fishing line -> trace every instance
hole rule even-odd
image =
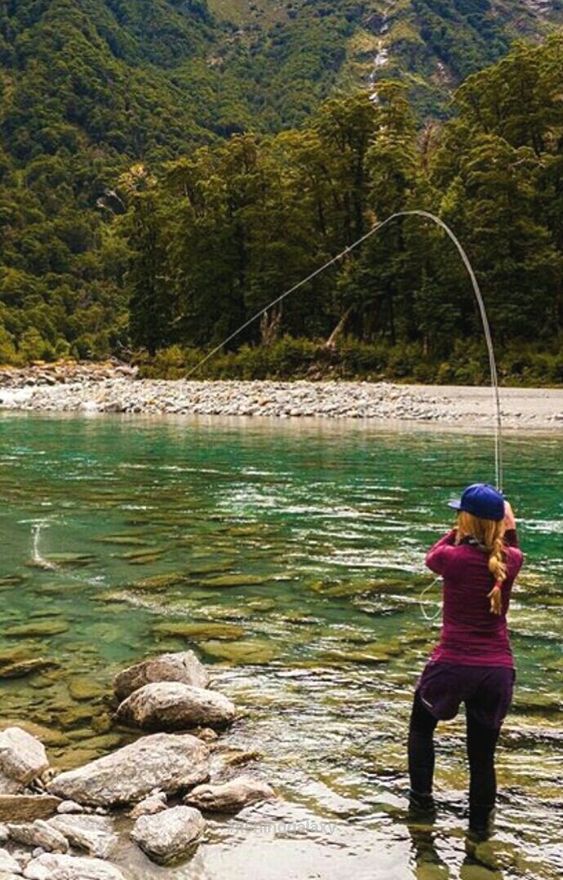
[[[207,353],[199,362],[186,373],[186,380],[224,346],[270,309],[320,275],[326,270],[337,263],[393,220],[401,217],[418,216],[430,220],[445,231],[455,245],[469,275],[477,302],[487,346],[495,416],[493,424],[494,440],[495,482],[498,489],[502,492],[503,474],[502,443],[502,422],[497,370],[490,327],[482,295],[472,266],[466,253],[457,237],[446,223],[434,214],[423,210],[416,209],[412,210],[396,212],[373,226],[370,230],[307,276],[289,288],[258,311]]]
[[[418,209],[396,212],[374,226],[369,231],[328,261],[300,281],[293,285],[248,319],[203,357],[186,375],[186,380],[225,345],[270,309],[320,275],[326,270],[337,263],[392,221],[400,217],[417,216],[431,221],[445,231],[455,246],[468,273],[479,310],[487,347],[490,373],[490,382],[493,399],[494,417],[493,423],[495,484],[498,490],[502,492],[503,476],[502,433],[502,419],[496,362],[491,332],[485,305],[475,273],[468,257],[457,236],[443,220],[430,212]],[[421,614],[427,622],[434,622],[441,612],[441,605],[433,615],[428,615],[424,606],[424,597],[441,578],[437,577],[421,593],[419,599]]]
[[[441,613],[441,606],[438,606],[437,610],[431,615],[427,614],[423,601],[426,594],[442,579],[438,576],[425,588],[421,592],[419,598],[419,604],[422,617],[429,622],[434,622]]]

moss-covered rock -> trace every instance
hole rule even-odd
[[[212,639],[229,640],[242,638],[245,633],[244,628],[236,624],[228,623],[196,622],[172,622],[166,621],[156,624],[152,631],[165,636],[182,637],[190,640],[197,641],[204,639]]]
[[[246,664],[265,664],[276,658],[279,654],[279,649],[270,641],[254,639],[229,642],[217,640],[202,641],[198,645],[204,652],[213,657],[224,660],[237,665]]]

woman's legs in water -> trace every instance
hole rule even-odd
[[[467,750],[470,772],[469,809],[469,823],[470,829],[480,835],[487,835],[496,799],[496,775],[494,762],[496,746],[501,728],[488,727],[479,722],[468,712],[467,717]]]
[[[433,734],[437,724],[437,720],[425,707],[417,689],[414,698],[410,721],[408,744],[408,757],[411,801],[414,801],[416,806],[430,807],[432,803],[432,792],[435,757],[434,752]]]
[[[481,835],[486,835],[496,798],[496,777],[494,761],[496,745],[501,730],[484,725],[468,713],[467,718],[467,749],[470,771],[470,788],[469,792],[470,814],[470,829]],[[435,758],[433,736],[438,720],[427,710],[417,690],[414,698],[410,722],[408,745],[408,752],[411,804],[417,807],[430,808],[433,804],[432,795]]]

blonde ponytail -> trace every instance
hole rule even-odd
[[[502,604],[501,585],[507,576],[504,545],[505,522],[482,519],[464,511],[459,512],[456,530],[456,543],[460,543],[464,537],[474,537],[489,555],[488,564],[489,570],[495,579],[495,583],[488,596],[490,603],[490,612],[499,615],[502,611]]]
[[[495,581],[500,584],[506,579],[507,575],[504,548],[503,539],[502,535],[497,535],[493,540],[489,555],[488,568],[495,578]]]

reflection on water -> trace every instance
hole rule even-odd
[[[528,561],[514,599],[511,626],[518,663],[518,694],[503,735],[498,761],[501,790],[497,837],[488,845],[466,853],[464,726],[462,717],[439,728],[437,785],[441,807],[432,828],[407,823],[405,738],[413,684],[439,630],[420,613],[420,593],[431,581],[422,564],[425,547],[449,524],[446,503],[467,482],[492,476],[489,437],[418,430],[378,430],[359,425],[238,421],[47,418],[9,416],[0,425],[0,480],[3,545],[0,580],[3,615],[0,648],[2,723],[25,720],[46,743],[54,764],[76,766],[125,742],[131,734],[112,725],[108,695],[112,674],[145,654],[191,646],[213,667],[214,680],[241,708],[241,718],[221,742],[262,755],[247,766],[273,783],[284,800],[248,810],[228,821],[211,820],[206,839],[189,863],[173,870],[154,867],[132,846],[124,846],[119,858],[131,878],[311,877],[410,878],[555,878],[561,876],[561,681],[563,674],[560,576],[563,572],[560,487],[561,438],[512,434],[506,441],[507,493],[522,516],[521,536]],[[423,595],[424,611],[435,612],[438,589]]]

